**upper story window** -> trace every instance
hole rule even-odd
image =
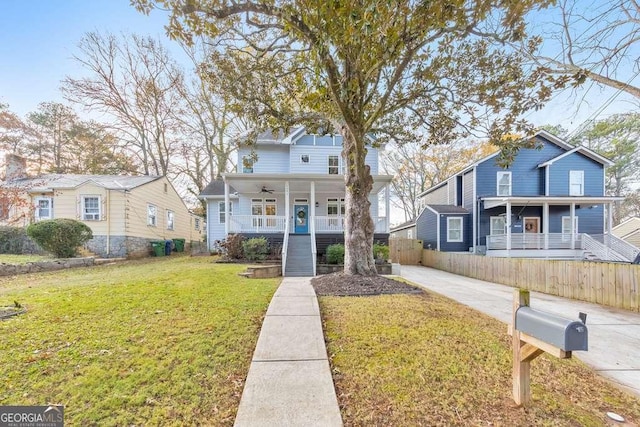
[[[167,223],[167,230],[173,230],[174,228],[174,212],[169,210],[168,209],[166,213],[167,219],[166,217]]]
[[[310,156],[307,154],[302,154],[300,157],[300,163],[303,164],[309,164],[310,162]]]
[[[339,156],[335,155],[332,155],[328,156],[328,174],[339,174]]]
[[[195,230],[200,230],[200,218],[195,218],[194,225]]]
[[[218,203],[219,209],[219,223],[222,224],[226,222],[226,215],[225,202],[222,201]],[[230,201],[229,205],[229,209],[228,210],[229,214],[232,214],[232,204]],[[199,229],[199,219],[196,219],[198,227],[198,228],[195,229]]]
[[[82,196],[82,220],[87,221],[96,221],[100,220],[101,216],[101,200],[100,196]]]
[[[148,213],[147,218],[147,224],[154,227],[157,226],[157,208],[155,205],[149,204],[147,206]]]
[[[569,196],[584,196],[584,171],[580,170],[571,170],[569,173]]]
[[[511,172],[498,171],[497,174],[497,196],[511,196],[512,192],[512,179]]]
[[[243,156],[242,159],[242,169],[243,173],[253,173],[254,162],[252,157],[247,156]]]
[[[53,199],[50,197],[39,197],[35,199],[35,220],[37,221],[51,219],[53,218]]]
[[[447,217],[447,242],[463,242],[463,217]]]

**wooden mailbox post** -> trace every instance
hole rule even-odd
[[[571,350],[587,350],[587,340],[586,315],[581,313],[581,322],[571,321],[549,314],[528,309],[530,302],[530,294],[528,290],[514,289],[512,322],[507,331],[512,335],[513,351],[513,395],[515,403],[519,405],[525,405],[531,401],[530,382],[530,369],[531,361],[545,352],[561,359],[571,358],[572,354]],[[545,336],[550,330],[550,335],[555,334],[552,339],[544,340],[522,331],[517,325],[518,310],[523,307],[527,307],[528,319],[533,318],[536,328],[536,332],[540,331],[544,332],[539,336]],[[573,341],[569,343],[558,344],[557,338],[559,334],[568,335]],[[556,342],[554,344],[547,341]]]

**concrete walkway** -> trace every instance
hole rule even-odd
[[[531,307],[572,319],[578,320],[578,312],[587,312],[587,319],[589,352],[573,352],[575,356],[604,376],[640,397],[640,314],[604,306],[539,293],[531,292]],[[473,279],[426,267],[402,265],[401,276],[428,289],[457,301],[508,324],[511,320],[512,313],[513,287]]]
[[[321,426],[326,427],[343,426],[327,356],[317,298],[308,278],[296,278],[288,277],[283,279],[270,304],[265,317],[244,388],[235,422],[236,427],[255,426]]]

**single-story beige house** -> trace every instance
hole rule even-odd
[[[35,221],[58,218],[68,218],[82,221],[92,229],[94,238],[86,244],[86,248],[97,255],[104,257],[142,257],[151,254],[151,241],[185,239],[186,244],[201,241],[204,234],[204,219],[191,213],[169,180],[163,176],[135,176],[48,174],[35,177],[27,177],[25,172],[26,161],[16,156],[7,157],[7,176],[0,189],[6,195],[0,199],[0,225],[25,226]]]
[[[612,234],[619,238],[624,240],[633,245],[640,248],[640,217],[633,217],[629,219],[612,228]]]

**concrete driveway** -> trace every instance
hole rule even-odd
[[[587,323],[589,334],[589,351],[572,353],[578,358],[608,379],[640,397],[640,314],[623,310],[535,292],[531,292],[531,307],[571,319],[578,320],[578,312],[587,312]],[[401,276],[427,289],[448,297],[497,319],[507,324],[511,323],[513,294],[512,287],[474,279],[426,267],[402,265]]]

